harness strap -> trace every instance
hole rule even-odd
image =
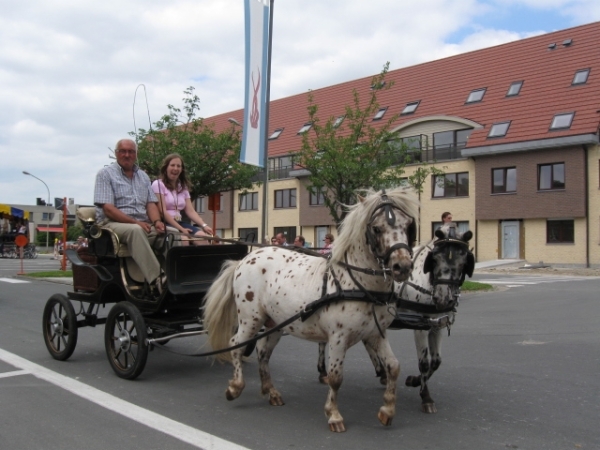
[[[456,308],[457,302],[454,300],[450,301],[446,307],[442,309],[438,309],[435,305],[428,304],[424,304],[400,298],[398,298],[397,302],[397,306],[402,309],[406,309],[411,311],[423,313],[428,314],[437,314],[451,312],[456,312]]]

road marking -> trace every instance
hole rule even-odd
[[[0,278],[0,281],[4,282],[13,283],[30,283],[30,281],[17,279],[11,278]]]
[[[112,395],[73,379],[57,373],[4,350],[0,349],[0,360],[19,368],[24,373],[29,373],[40,379],[44,380],[96,404],[125,417],[201,449],[209,450],[247,450],[249,449],[173,420],[161,415],[118,398]]]
[[[562,282],[580,280],[595,280],[600,279],[600,277],[576,277],[578,276],[566,277],[548,276],[546,277],[508,277],[505,279],[486,279],[476,280],[477,282],[495,285],[500,285],[508,287],[520,287],[528,285],[534,285],[548,283]]]
[[[0,373],[0,378],[6,378],[10,377],[15,376],[30,374],[30,372],[26,370],[16,370],[10,372]]]

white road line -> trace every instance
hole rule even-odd
[[[207,450],[248,450],[248,449],[210,434],[173,420],[128,402],[78,381],[52,371],[4,350],[0,349],[0,360],[19,368],[24,372],[30,373],[40,379],[44,380],[120,415],[199,448]]]
[[[30,374],[30,372],[26,370],[16,370],[10,372],[0,373],[0,378],[6,378],[10,377],[15,376]]]
[[[30,283],[30,281],[17,279],[13,278],[0,278],[0,281],[4,282],[13,283]]]

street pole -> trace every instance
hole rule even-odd
[[[47,184],[42,180],[34,175],[26,171],[21,172],[25,175],[31,176],[36,179],[42,182],[45,186],[47,190],[48,195],[48,199],[46,205],[48,208],[50,204],[50,191]],[[50,217],[50,212],[48,212],[47,215],[46,221],[47,225],[46,236],[46,251],[50,250],[49,249],[49,239]]]

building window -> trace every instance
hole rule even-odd
[[[420,101],[416,101],[418,102],[413,102],[407,103],[405,107],[401,113],[401,115],[411,114],[414,113],[419,105]]]
[[[547,220],[547,243],[574,243],[574,220]]]
[[[284,128],[279,128],[275,130],[274,131],[274,132],[270,135],[268,139],[271,140],[277,139],[281,134],[283,132]]]
[[[205,212],[205,197],[198,197],[194,202],[195,210],[200,214],[201,214]]]
[[[503,193],[507,193],[516,192],[516,177],[517,171],[515,167],[511,168],[506,168],[492,169],[492,194]]]
[[[312,123],[310,122],[306,123],[305,123],[298,132],[297,134],[302,134],[308,131],[312,127]]]
[[[315,192],[311,192],[310,194],[310,198],[309,203],[311,206],[324,205],[325,203],[325,197],[324,193],[322,189],[316,189]]]
[[[43,212],[42,215],[42,220],[47,222],[50,221],[50,222],[52,221],[54,217],[54,213]]]
[[[575,85],[584,84],[587,82],[590,70],[591,69],[582,69],[584,70],[579,70],[576,72],[572,81],[572,85]]]
[[[294,161],[292,156],[282,156],[284,157],[269,158],[268,165],[269,163],[269,179],[280,179],[289,178],[289,172],[293,169],[294,165]]]
[[[452,173],[433,177],[433,198],[439,198],[465,197],[469,195],[469,175],[467,171],[462,173]]]
[[[296,189],[295,188],[291,189],[275,190],[275,208],[296,208]]]
[[[565,167],[564,163],[558,163],[554,164],[538,165],[538,190],[550,190],[565,189]]]
[[[466,103],[471,103],[483,101],[482,100],[486,91],[485,87],[484,89],[479,89],[471,91],[466,101]]]
[[[258,235],[258,228],[239,228],[238,231],[238,235],[241,241],[255,243],[259,241],[257,239]]]
[[[344,120],[345,116],[339,116],[335,121],[333,124],[333,128],[338,128]]]
[[[384,108],[380,108],[373,118],[373,120],[378,120],[382,119],[388,108],[386,107]]]
[[[253,193],[239,194],[239,210],[241,211],[254,210],[258,210],[258,192],[251,192]]]
[[[504,122],[498,123],[493,124],[488,135],[489,138],[498,137],[503,137],[506,135],[511,122],[509,120],[508,122]]]
[[[456,222],[452,222],[456,225],[456,231],[461,234],[462,234],[469,230],[469,222],[467,221],[454,221]],[[439,221],[441,222],[432,222],[431,237],[432,240],[435,236],[435,231],[443,225],[443,222]]]
[[[553,119],[550,128],[552,130],[562,130],[571,128],[572,121],[574,117],[574,111],[569,113],[564,113],[556,114]]]
[[[507,97],[520,95],[519,94],[523,84],[523,81],[512,82],[511,84],[506,95]]]
[[[433,159],[437,160],[454,159],[461,157],[460,150],[465,147],[468,139],[473,130],[474,129],[464,129],[460,130],[456,130],[433,133]]]

